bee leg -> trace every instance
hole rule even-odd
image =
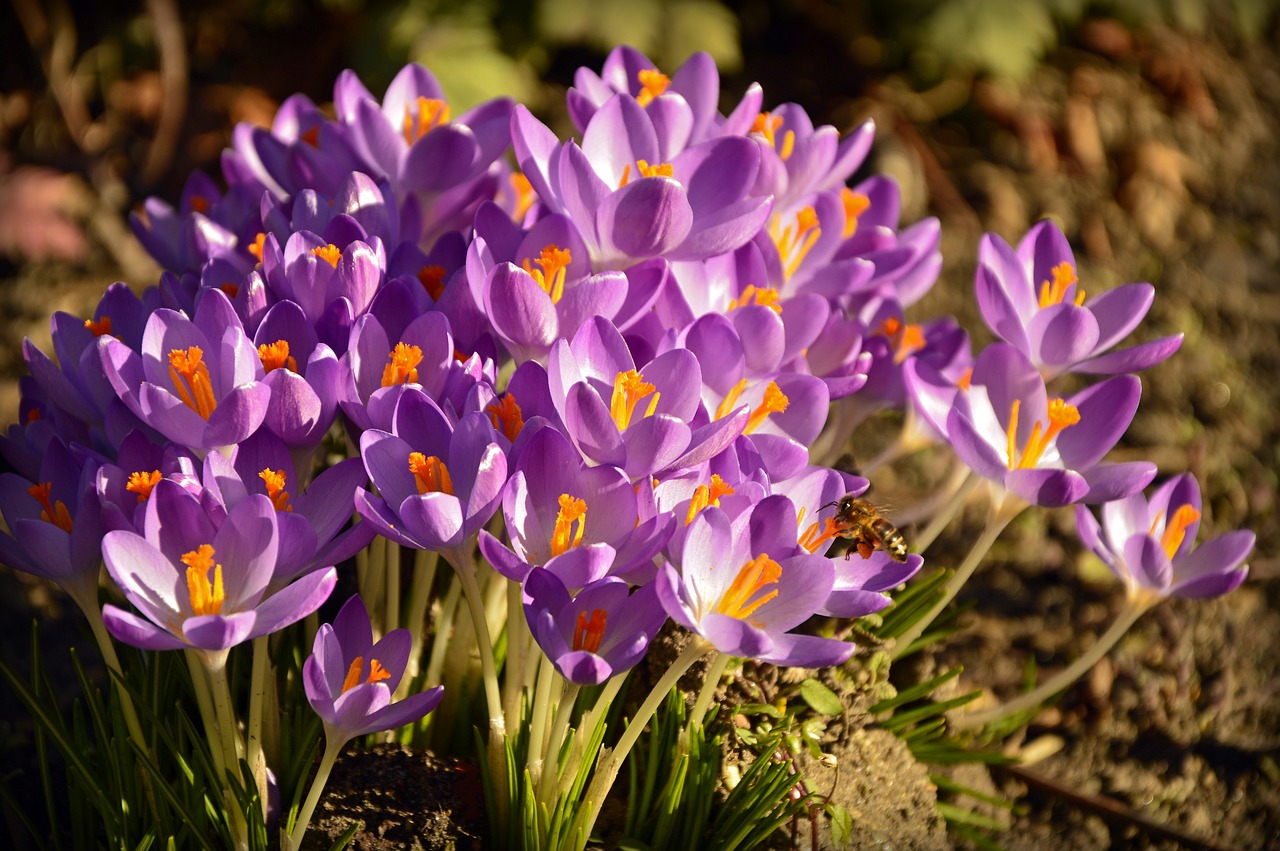
[[[872,545],[859,541],[856,545],[857,550],[863,559],[869,559],[874,549]]]

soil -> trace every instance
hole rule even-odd
[[[988,230],[1015,242],[1035,220],[1052,215],[1076,248],[1082,286],[1091,293],[1138,279],[1155,283],[1157,298],[1137,338],[1185,333],[1181,352],[1143,375],[1144,402],[1115,460],[1152,459],[1164,476],[1190,469],[1206,493],[1202,536],[1244,527],[1259,535],[1248,582],[1229,597],[1209,602],[1170,600],[1148,613],[1096,669],[1006,747],[1012,753],[1042,755],[1023,775],[971,767],[953,771],[957,781],[1019,802],[1013,813],[963,796],[955,802],[1009,824],[990,836],[1004,848],[1280,848],[1280,522],[1275,511],[1280,449],[1280,49],[1280,31],[1249,43],[1220,20],[1199,36],[1152,28],[1135,33],[1114,22],[1094,20],[1071,32],[1023,88],[961,81],[918,92],[897,72],[859,73],[860,99],[849,103],[845,78],[828,69],[817,101],[798,89],[787,57],[756,63],[747,44],[746,73],[759,78],[770,97],[813,103],[815,119],[845,126],[870,114],[879,126],[874,166],[902,182],[905,222],[936,214],[942,222],[944,268],[940,282],[912,318],[952,313],[971,329],[981,328],[971,291],[977,241]],[[966,667],[955,691],[984,687],[1003,700],[1022,689],[1030,662],[1044,677],[1087,648],[1118,610],[1122,591],[1097,562],[1080,554],[1070,511],[1029,513],[1010,526],[962,597],[975,602],[965,629],[937,652],[893,673],[900,684],[956,663]],[[468,772],[401,747],[344,755],[310,836],[337,836],[350,818],[370,819],[355,848],[480,846],[484,820],[474,810],[479,788],[438,780],[473,782]],[[858,846],[945,847],[926,774],[891,736],[856,722],[836,730],[837,775],[815,774],[856,817]],[[48,352],[48,316],[55,308],[86,314],[106,284],[125,276],[115,268],[122,254],[95,230],[79,258],[8,266],[0,287],[0,410],[15,420],[21,339],[29,335]],[[5,658],[23,657],[30,612],[52,613],[69,608],[44,586],[4,573]],[[953,564],[982,527],[982,515],[973,510],[930,550],[929,565]],[[902,474],[877,476],[876,487],[904,508],[938,459],[928,456]],[[464,814],[449,834],[431,834],[443,813]],[[269,64],[254,71],[277,82],[289,77]],[[227,116],[203,114],[196,123],[206,129]],[[1141,819],[1182,834],[1171,839]],[[25,721],[4,726],[20,737]]]

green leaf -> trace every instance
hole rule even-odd
[[[809,678],[800,683],[799,690],[801,698],[815,711],[821,714],[831,716],[843,715],[844,707],[838,696],[828,687],[816,679]]]

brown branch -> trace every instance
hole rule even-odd
[[[185,118],[188,100],[188,68],[185,36],[174,0],[146,0],[146,8],[152,23],[159,60],[159,70],[162,86],[162,98],[155,136],[149,148],[140,176],[143,184],[154,184],[162,178],[172,162]]]
[[[49,86],[75,144],[84,151],[88,133],[93,124],[85,98],[74,78],[72,67],[76,48],[76,36],[73,18],[65,2],[53,3],[50,17],[46,17],[43,5],[35,0],[13,0],[13,5],[28,40],[40,58]]]

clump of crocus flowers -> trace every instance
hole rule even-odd
[[[88,617],[110,666],[120,668],[111,642],[185,654],[214,762],[223,773],[246,762],[266,802],[270,774],[260,736],[276,684],[268,656],[273,635],[310,616],[314,651],[301,670],[307,699],[321,719],[326,743],[316,781],[281,844],[298,848],[340,748],[351,738],[420,723],[442,743],[479,694],[498,822],[525,819],[512,806],[534,807],[530,831],[582,849],[622,763],[667,692],[700,657],[716,654],[688,724],[700,725],[731,658],[808,668],[846,664],[856,645],[806,628],[815,616],[849,619],[879,611],[924,562],[865,542],[847,554],[833,542],[856,534],[836,506],[868,489],[868,480],[831,466],[862,419],[887,407],[908,412],[901,446],[943,441],[971,472],[913,544],[923,551],[980,479],[989,483],[993,515],[933,612],[898,644],[906,650],[973,571],[1005,525],[1028,506],[1077,506],[1082,538],[1124,581],[1129,600],[1116,635],[1164,595],[1221,595],[1242,581],[1253,536],[1235,532],[1192,548],[1201,508],[1195,481],[1180,476],[1143,500],[1154,464],[1104,462],[1139,406],[1139,372],[1175,352],[1180,336],[1113,350],[1144,318],[1154,291],[1141,283],[1086,297],[1067,241],[1051,222],[1040,222],[1015,250],[991,234],[981,244],[977,302],[999,341],[975,355],[953,319],[908,322],[905,314],[933,284],[941,264],[936,220],[901,226],[896,184],[875,174],[856,181],[873,138],[869,122],[843,138],[791,103],[768,110],[758,85],[722,115],[718,72],[702,53],[668,76],[633,48],[617,48],[599,73],[582,68],[567,98],[577,134],[565,140],[523,107],[501,98],[456,115],[426,68],[407,66],[379,100],[349,71],[336,83],[331,114],[298,95],[286,102],[272,128],[238,127],[219,181],[194,174],[177,207],[153,198],[131,219],[136,236],[167,271],[138,295],[114,284],[89,318],[54,315],[52,358],[29,344],[20,420],[0,446],[11,470],[0,478],[0,560],[63,585]],[[689,637],[612,748],[596,761],[608,706],[668,622]],[[234,706],[227,656],[246,643],[253,657],[247,707]],[[358,589],[328,625],[314,617],[339,584]],[[1066,397],[1049,388],[1065,373],[1109,376]],[[145,730],[125,698],[129,728],[145,754]],[[99,606],[99,566],[106,561],[109,603]],[[575,705],[583,688],[597,689],[589,709]],[[232,831],[247,843],[243,812]]]

